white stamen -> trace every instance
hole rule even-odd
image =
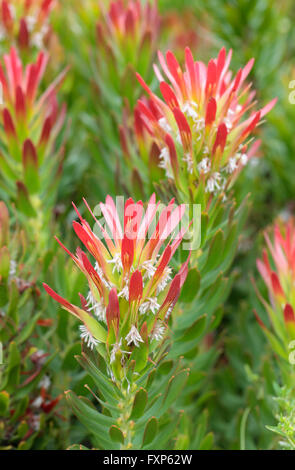
[[[167,285],[171,278],[172,269],[168,266],[167,266],[164,271],[163,275],[162,275],[160,283],[158,285],[157,290],[157,294],[158,294],[165,289]]]
[[[106,321],[106,308],[103,303],[102,301],[98,302],[96,300],[93,295],[91,291],[89,291],[86,299],[87,301],[87,306],[89,311],[93,311],[96,317],[101,321],[107,322]]]
[[[183,157],[183,161],[185,161],[187,165],[188,172],[191,174],[193,173],[193,160],[191,155],[188,151]]]
[[[94,338],[85,325],[80,325],[79,328],[81,332],[80,336],[81,338],[92,351],[93,349],[93,348],[99,344],[99,342],[98,340]]]
[[[139,310],[141,314],[146,314],[150,309],[153,315],[154,314],[159,310],[160,306],[157,301],[157,299],[155,296],[154,298],[150,297],[144,302],[140,305]]]
[[[164,169],[167,177],[172,177],[172,175],[170,167],[170,156],[169,151],[167,147],[163,147],[161,151],[159,157],[160,160],[159,167]]]
[[[163,338],[165,331],[165,327],[160,323],[162,322],[158,321],[157,322],[152,332],[151,333],[150,338],[151,340],[156,339],[154,340],[159,341]]]
[[[127,345],[129,345],[132,343],[137,347],[139,346],[139,342],[144,342],[139,333],[137,329],[134,325],[132,325],[130,330],[128,334],[127,334],[125,338],[127,342]]]
[[[197,166],[199,171],[203,171],[204,175],[205,174],[209,172],[211,167],[211,163],[208,157],[204,157],[199,163]]]
[[[113,346],[110,357],[110,362],[111,364],[115,361],[116,355],[117,352],[121,350],[120,349],[122,340],[121,338],[119,343],[114,343]]]
[[[142,268],[146,270],[146,272],[144,275],[144,277],[148,277],[149,280],[154,274],[156,270],[156,268],[153,260],[147,260],[142,263]]]
[[[205,191],[208,192],[213,193],[216,191],[220,190],[222,187],[221,181],[221,177],[220,173],[216,172],[215,171],[209,179],[208,179]]]
[[[234,172],[238,167],[236,158],[235,157],[231,157],[226,167],[225,166],[225,171],[230,174]]]
[[[246,155],[245,153],[241,155],[240,160],[242,164],[242,165],[246,165],[248,161],[248,157],[247,154]]]
[[[96,271],[99,275],[101,279],[101,280],[105,286],[109,289],[110,289],[115,286],[111,284],[105,277],[103,271],[100,267],[97,262],[96,262],[94,267]]]
[[[119,351],[125,354],[132,354],[130,353],[132,352],[128,351],[121,350],[122,338],[121,338],[119,342],[114,343],[113,346],[112,351],[110,357],[110,363],[113,363],[116,357],[116,353]]]
[[[197,103],[190,101],[192,102],[186,101],[182,107],[182,111],[186,116],[190,118],[195,122],[198,120],[199,116],[196,110],[198,107]]]
[[[117,252],[113,258],[109,260],[107,260],[107,263],[111,264],[115,264],[114,265],[112,272],[114,273],[115,270],[120,273],[122,271],[123,267],[121,257],[121,253],[119,252]]]
[[[118,297],[122,297],[126,299],[128,302],[129,298],[129,286],[127,280],[126,283],[122,290],[118,293]]]

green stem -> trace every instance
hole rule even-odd
[[[132,408],[137,387],[136,384],[132,384],[129,389],[123,388],[121,385],[121,392],[124,398],[119,402],[118,406],[121,411],[120,416],[118,420],[118,424],[119,424],[125,438],[125,442],[121,446],[121,450],[126,450],[134,448],[132,443],[134,434],[134,421],[129,419],[131,414]]]

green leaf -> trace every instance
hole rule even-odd
[[[29,195],[28,191],[26,187],[22,182],[18,181],[17,184],[17,196],[16,205],[19,211],[21,212],[28,217],[32,217],[33,218],[37,217],[37,215],[30,201]]]
[[[23,154],[22,156],[24,180],[26,186],[29,190],[32,195],[38,192],[40,188],[39,174],[38,169],[38,158],[35,146],[29,138],[24,143],[23,150]]]
[[[37,321],[41,314],[42,313],[37,313],[34,317],[30,319],[28,323],[22,328],[20,334],[17,336],[16,341],[17,344],[20,344],[27,340],[31,335],[32,334]]]
[[[10,393],[15,391],[19,384],[20,376],[20,370],[21,356],[19,351],[15,342],[11,342],[9,346],[9,351],[7,363],[6,378],[3,385],[1,383],[2,388],[6,390],[6,391]]]
[[[7,279],[9,275],[10,265],[10,256],[9,249],[5,246],[4,246],[0,248],[0,278],[3,279]]]
[[[145,428],[143,437],[142,446],[140,447],[144,448],[142,447],[149,445],[155,438],[157,433],[158,427],[158,421],[155,417],[151,417],[147,423]]]
[[[184,387],[188,378],[189,372],[188,370],[182,370],[174,376],[173,375],[169,381],[166,393],[163,399],[163,407],[165,411],[170,407],[172,403],[174,403],[181,391]]]
[[[81,345],[80,341],[75,343],[68,346],[65,352],[65,355],[62,364],[62,370],[70,371],[75,369],[76,365],[76,360],[77,360],[75,356],[81,351]]]
[[[203,269],[204,272],[209,272],[215,269],[219,263],[221,259],[223,254],[224,239],[223,230],[219,229],[213,239],[210,245],[209,250],[208,257],[204,268]]]
[[[114,442],[118,442],[119,443],[124,444],[124,437],[123,433],[119,427],[115,425],[112,425],[109,430],[109,434],[111,438]]]
[[[201,336],[204,331],[206,326],[207,316],[208,315],[204,314],[198,318],[197,319],[192,326],[187,329],[183,332],[182,330],[178,336],[177,334],[177,340],[181,343],[183,343],[191,341],[196,339],[200,336]]]
[[[107,416],[103,415],[90,407],[76,396],[71,390],[66,393],[66,398],[74,413],[84,426],[95,436],[97,441],[102,448],[107,449],[113,449],[117,448],[117,445],[112,445],[112,441],[107,439],[106,426],[110,426],[114,424],[113,419]]]
[[[135,396],[131,413],[129,420],[136,420],[141,417],[145,409],[147,403],[148,397],[147,391],[145,389],[141,388],[136,392]]]
[[[109,402],[113,405],[117,405],[118,401],[122,398],[121,392],[112,384],[111,380],[102,373],[90,360],[84,353],[82,356],[76,356],[77,360],[81,365],[89,374],[92,378],[98,389],[103,396],[107,402]]]
[[[179,297],[180,302],[188,303],[192,302],[197,295],[198,292],[200,287],[200,274],[197,268],[194,268],[189,270],[186,280],[182,288],[180,298]]]
[[[214,436],[212,432],[210,432],[203,438],[200,444],[200,448],[196,450],[208,450],[212,449],[213,444],[214,440]]]
[[[10,398],[9,394],[5,391],[1,391],[3,392],[0,392],[0,416],[4,416],[7,412],[9,407]]]

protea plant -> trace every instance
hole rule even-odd
[[[60,106],[57,97],[57,90],[64,77],[64,72],[42,93],[40,92],[41,82],[48,60],[46,53],[40,52],[35,62],[23,67],[21,59],[15,49],[11,48],[10,53],[4,55],[5,69],[0,64],[0,82],[3,94],[3,109],[0,116],[0,120],[2,128],[0,134],[1,149],[0,154],[1,180],[10,201],[15,201],[18,210],[23,214],[35,220],[31,229],[35,235],[42,229],[43,221],[50,216],[55,201],[56,187],[63,157],[61,144],[62,140],[61,131],[65,117],[65,105]],[[59,144],[56,143],[59,136]]]
[[[124,217],[122,226],[113,198],[107,197],[105,204],[101,203],[100,207],[108,228],[104,228],[87,205],[105,239],[105,245],[91,229],[89,225],[76,208],[80,223],[73,221],[73,229],[96,262],[93,266],[84,252],[78,247],[76,255],[72,254],[59,242],[86,276],[89,286],[89,291],[86,298],[81,295],[81,307],[74,306],[59,296],[45,284],[46,291],[65,308],[82,321],[81,336],[90,349],[97,348],[108,359],[110,368],[118,382],[123,379],[130,364],[135,358],[136,362],[135,371],[140,372],[145,368],[149,356],[164,337],[171,312],[178,298],[187,273],[188,259],[172,280],[172,271],[169,262],[182,240],[185,229],[180,229],[176,238],[172,239],[172,234],[179,224],[184,215],[185,205],[175,207],[173,199],[160,213],[158,222],[153,226],[160,204],[155,202],[155,196],[152,196],[144,213],[143,203],[128,199],[124,208]],[[151,226],[155,230],[151,234]]]
[[[137,74],[138,80],[149,96],[138,101],[134,113],[134,132],[140,157],[143,163],[134,163],[134,151],[128,148],[128,137],[125,125],[121,129],[122,147],[127,160],[131,166],[140,167],[144,165],[152,177],[158,180],[167,178],[174,183],[180,195],[180,200],[184,199],[201,203],[203,208],[216,196],[227,193],[241,170],[255,153],[259,142],[253,142],[252,132],[275,104],[275,99],[261,109],[255,109],[255,92],[246,81],[254,62],[253,58],[234,77],[229,69],[232,52],[221,49],[217,58],[211,59],[207,65],[200,61],[195,61],[189,48],[185,49],[185,66],[183,70],[172,52],[168,51],[165,58],[160,51],[158,55],[163,72],[155,65],[154,69],[160,84],[161,98],[151,91],[141,76]]]
[[[42,49],[50,32],[49,21],[49,16],[52,8],[57,0],[2,0],[0,5],[1,11],[1,22],[0,35],[1,43],[6,43],[10,46],[13,44],[17,45],[22,51],[26,51],[30,49]]]
[[[200,204],[202,225],[200,249],[193,252],[186,284],[174,315],[173,338],[171,358],[183,353],[185,362],[192,371],[187,387],[174,406],[183,410],[196,396],[200,397],[217,355],[217,340],[212,342],[223,313],[222,305],[230,292],[231,280],[226,274],[234,258],[246,214],[247,200],[238,205],[234,198],[233,184],[242,169],[257,151],[260,142],[252,140],[255,129],[275,104],[275,99],[261,109],[256,109],[255,94],[247,80],[254,62],[252,58],[234,77],[230,69],[232,52],[222,48],[216,58],[209,60],[208,65],[194,59],[190,49],[185,48],[185,63],[183,69],[172,52],[168,51],[165,58],[160,51],[158,55],[161,69],[155,64],[154,70],[159,83],[161,97],[149,87],[139,73],[137,77],[147,95],[137,101],[134,111],[134,119],[131,127],[127,117],[120,128],[121,145],[129,175],[124,174],[123,184],[139,195],[154,188],[162,198],[175,196],[178,203]],[[182,334],[184,326],[191,329],[190,341],[184,343]],[[187,414],[194,420],[198,420],[200,412],[197,406]],[[201,370],[202,360],[207,365]],[[209,332],[210,341],[206,341]]]
[[[283,359],[289,362],[290,346],[295,339],[295,250],[295,222],[292,217],[286,222],[280,220],[275,223],[274,227],[264,233],[267,247],[263,251],[262,259],[257,259],[257,267],[267,288],[267,299],[257,292],[264,308],[268,315],[271,328],[270,330],[262,319],[264,317],[263,312],[256,314],[258,321],[269,340],[275,352]]]
[[[85,252],[78,248],[75,255],[71,253],[59,242],[86,277],[89,291],[86,297],[80,294],[81,306],[72,305],[44,283],[45,290],[68,311],[80,320],[81,337],[84,343],[82,356],[78,360],[91,375],[107,403],[103,405],[111,412],[111,417],[97,411],[91,418],[89,405],[76,397],[74,393],[68,392],[67,397],[75,413],[94,435],[94,444],[100,448],[130,448],[146,446],[155,439],[162,426],[168,423],[164,416],[176,395],[183,386],[188,372],[171,362],[163,377],[160,366],[168,346],[169,320],[187,274],[189,256],[176,275],[172,277],[171,259],[180,244],[187,229],[187,224],[179,227],[185,212],[185,205],[175,206],[173,199],[166,207],[161,207],[153,194],[144,212],[144,204],[128,199],[124,205],[122,221],[112,198],[108,196],[105,203],[99,205],[106,224],[101,223],[84,201],[94,219],[95,225],[94,232],[75,206],[79,220],[72,223],[75,232],[93,259],[94,265]],[[171,437],[172,428],[161,439],[167,443]],[[159,378],[153,386],[151,378],[154,374]],[[174,373],[167,382],[167,373],[174,369]],[[155,392],[164,385],[165,393]],[[105,426],[109,426],[109,436],[104,432]]]
[[[110,2],[109,7],[105,6],[104,2],[100,2],[101,14],[97,26],[98,64],[99,76],[97,77],[99,86],[103,94],[102,99],[110,98],[115,106],[117,101],[121,102],[123,97],[127,98],[132,106],[138,97],[139,88],[136,83],[135,72],[139,71],[147,80],[151,64],[154,56],[160,21],[156,4],[154,0],[143,3],[138,0],[116,0]],[[111,92],[113,97],[109,96]]]

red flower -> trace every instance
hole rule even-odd
[[[3,91],[3,110],[0,114],[0,122],[5,130],[0,133],[0,141],[4,148],[0,165],[4,167],[3,176],[14,180],[24,194],[28,191],[32,193],[37,192],[40,186],[45,186],[44,172],[40,170],[44,162],[47,166],[50,158],[50,172],[53,176],[54,161],[57,172],[60,159],[56,151],[56,160],[53,159],[52,150],[57,137],[63,125],[65,117],[65,106],[59,107],[57,100],[57,90],[66,75],[63,71],[42,95],[39,91],[39,87],[48,62],[48,56],[43,52],[39,53],[36,62],[24,67],[16,50],[12,47],[9,54],[3,56],[5,68],[0,64],[0,81]],[[43,173],[43,181],[39,183],[40,173]]]
[[[295,338],[295,241],[295,221],[291,217],[288,222],[281,222],[276,223],[273,230],[273,242],[266,231],[264,234],[268,250],[264,249],[262,259],[257,259],[257,267],[265,283],[268,290],[269,304],[262,300],[269,314],[272,325],[278,335],[282,339],[287,334],[286,341]]]
[[[4,40],[5,38],[10,42],[15,38],[20,49],[25,49],[31,47],[35,47],[39,49],[43,47],[44,40],[49,31],[49,27],[48,20],[50,12],[55,2],[54,0],[2,0],[0,4],[0,18],[2,19]]]
[[[144,339],[140,332],[145,332],[150,341],[162,339],[166,327],[166,323],[178,297],[186,277],[189,258],[171,282],[172,269],[169,265],[171,259],[180,244],[187,227],[178,227],[185,213],[185,205],[175,206],[173,199],[166,207],[160,207],[153,194],[145,211],[142,203],[128,199],[124,205],[122,219],[112,198],[108,196],[105,203],[99,205],[105,224],[98,220],[84,200],[95,222],[94,232],[74,205],[80,222],[73,221],[73,228],[88,252],[95,259],[94,267],[85,253],[79,247],[75,255],[69,252],[59,240],[59,242],[87,278],[89,287],[87,299],[81,296],[82,308],[73,305],[61,297],[45,284],[46,291],[65,308],[82,321],[81,336],[92,349],[99,342],[107,342],[111,364],[118,356],[128,358],[133,347],[139,346]],[[104,244],[98,235],[99,231],[104,240]]]
[[[255,105],[254,98],[255,94],[245,82],[254,63],[253,59],[233,77],[230,71],[231,51],[227,54],[222,48],[217,58],[210,60],[207,66],[202,61],[195,61],[189,48],[185,52],[185,66],[183,71],[172,52],[168,51],[165,58],[159,51],[159,60],[163,73],[155,64],[154,69],[160,84],[162,99],[153,93],[141,76],[137,75],[139,81],[148,95],[148,99],[140,99],[135,109],[135,132],[140,152],[145,156],[147,149],[155,145],[159,150],[160,167],[164,169],[168,178],[173,178],[183,191],[187,191],[188,183],[193,181],[192,188],[198,183],[202,182],[208,195],[224,191],[232,182],[240,170],[255,153],[259,144],[258,141],[248,149],[251,134],[262,119],[274,106],[276,99],[258,111],[253,109]],[[121,128],[121,137],[124,142],[124,132]]]

